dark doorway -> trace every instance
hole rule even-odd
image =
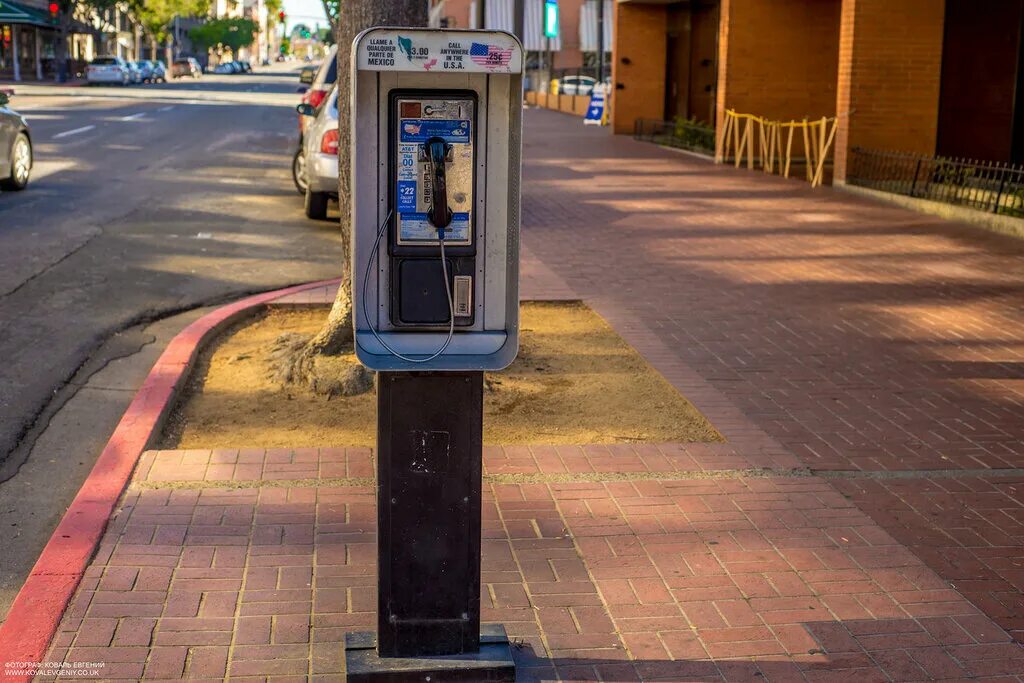
[[[679,117],[709,123],[714,122],[715,94],[717,79],[717,53],[719,6],[718,1],[693,0],[671,4],[667,9],[665,120],[671,120]]]
[[[946,0],[946,10],[939,109],[937,151],[939,155],[985,160],[1024,162],[1024,90],[1021,86],[1021,29],[1024,18],[1024,0]]]

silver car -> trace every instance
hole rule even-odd
[[[130,68],[123,58],[113,56],[96,57],[86,68],[86,79],[88,84],[107,83],[113,83],[123,85],[129,85],[132,81],[132,73]]]
[[[130,79],[132,84],[141,84],[145,81],[144,73],[139,63],[135,61],[128,61],[127,64],[130,74]]]
[[[338,187],[338,159],[339,137],[338,131],[337,88],[333,87],[321,105],[315,108],[310,103],[301,103],[297,108],[298,114],[313,117],[305,130],[300,151],[301,159],[296,159],[295,170],[297,185],[304,187],[306,216],[313,219],[326,219],[329,199],[337,199]]]
[[[152,80],[155,82],[166,82],[167,78],[167,68],[161,60],[149,60],[152,67]]]
[[[22,116],[8,107],[9,95],[0,89],[0,190],[24,190],[28,183],[33,161],[33,155],[31,137],[27,122]]]

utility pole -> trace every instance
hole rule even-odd
[[[605,0],[597,0],[598,5],[597,12],[597,80],[598,84],[603,84],[604,78],[604,50],[605,52],[604,37],[605,7]]]

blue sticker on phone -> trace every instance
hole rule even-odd
[[[416,211],[417,205],[417,181],[398,181],[396,190],[397,196],[397,209],[399,213]]]
[[[450,143],[459,143],[466,144],[470,143],[470,121],[462,119],[400,119],[400,141],[404,143],[422,143],[433,137],[439,137]]]
[[[427,212],[413,212],[400,214],[400,240],[405,241],[417,241],[436,242],[438,237],[438,230],[430,223]],[[453,242],[469,242],[471,225],[469,212],[453,212],[451,223],[445,229],[445,240]]]

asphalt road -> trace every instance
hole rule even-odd
[[[86,439],[63,468],[52,446],[34,449],[61,407],[69,404],[95,371],[103,369],[111,358],[129,355],[156,339],[145,326],[174,314],[259,291],[338,275],[340,249],[334,223],[307,221],[290,177],[290,161],[296,140],[297,73],[278,71],[241,76],[206,76],[202,80],[122,88],[73,88],[17,85],[12,107],[28,116],[38,161],[27,191],[0,194],[0,523],[5,555],[14,530],[32,529],[33,538],[18,561],[0,557],[0,618],[6,613],[8,597],[57,520],[103,443]],[[75,441],[75,429],[104,431],[117,414],[108,407],[93,421],[86,401],[83,413],[64,426],[59,441]],[[129,398],[139,370],[117,388]],[[44,497],[31,505],[18,503],[28,495]],[[20,480],[32,473],[32,492]],[[23,519],[31,506],[34,522]]]

